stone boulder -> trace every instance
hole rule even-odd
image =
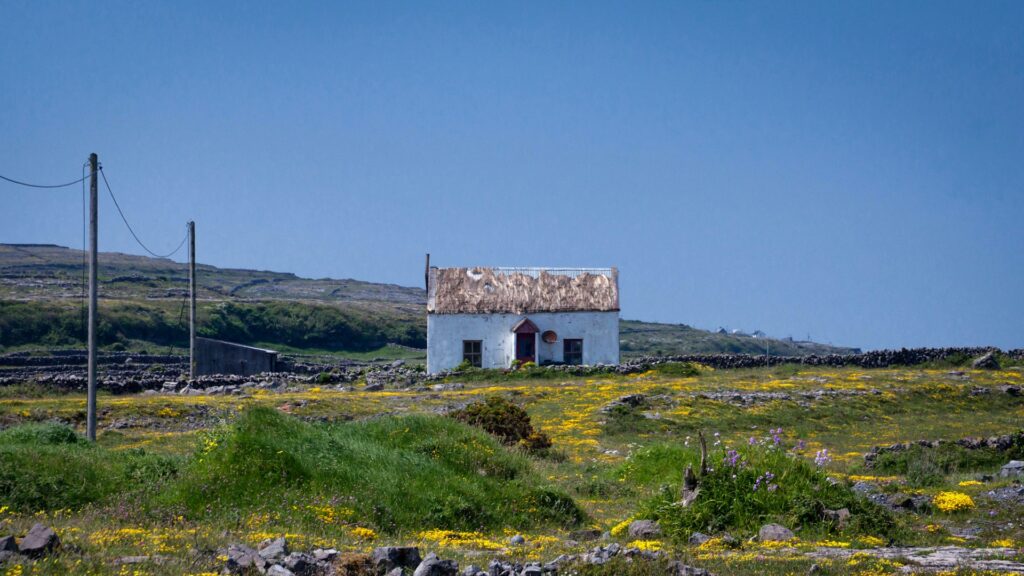
[[[259,554],[262,558],[268,561],[278,561],[288,555],[288,549],[286,540],[283,536],[266,542],[260,547]]]
[[[661,529],[657,522],[650,520],[637,520],[630,523],[628,530],[629,536],[635,538],[654,538],[661,535]]]
[[[829,522],[838,530],[843,530],[847,525],[851,514],[848,508],[843,508],[836,510],[827,509],[823,511],[823,519]]]
[[[37,522],[19,544],[19,552],[24,555],[35,558],[40,558],[60,546],[60,541],[56,533],[50,528]]]
[[[14,537],[12,536],[6,536],[1,538],[0,539],[0,552],[6,551],[13,552],[18,552],[18,546]]]
[[[298,576],[308,576],[316,572],[317,567],[315,557],[310,554],[296,552],[292,552],[285,557],[282,565]]]
[[[395,568],[406,568],[413,569],[417,567],[421,564],[421,557],[418,547],[388,546],[376,548],[372,554],[372,562],[378,574],[385,574]]]
[[[1024,476],[1024,461],[1012,460],[1000,469],[999,476],[1008,478],[1011,477],[1017,477]]]
[[[691,534],[688,540],[688,544],[698,546],[703,544],[709,541],[711,537],[707,535],[700,532],[695,532]]]
[[[989,351],[972,362],[972,367],[976,369],[984,369],[999,370],[1000,365],[994,351]]]
[[[430,553],[417,567],[412,576],[458,576],[458,564],[450,560],[440,560],[434,553]]]
[[[233,574],[242,573],[256,569],[257,571],[264,572],[266,565],[266,561],[256,550],[244,545],[237,544],[233,544],[228,546],[226,553],[227,559],[226,566],[228,571]]]
[[[793,532],[787,528],[781,525],[772,523],[761,526],[758,535],[758,540],[763,542],[776,541],[787,541],[792,540],[795,536]]]

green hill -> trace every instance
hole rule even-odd
[[[296,352],[326,352],[380,356],[421,356],[426,344],[425,295],[423,289],[349,279],[304,279],[289,273],[223,268],[197,264],[199,335]],[[84,339],[84,252],[54,245],[0,244],[0,350],[82,346]],[[116,253],[99,254],[100,310],[99,338],[102,346],[129,349],[187,345],[187,265],[168,260]],[[766,342],[772,355],[799,355],[853,352],[848,348],[836,348],[819,344],[714,333],[682,325],[624,321],[620,324],[623,356],[656,354],[741,353],[764,354]]]

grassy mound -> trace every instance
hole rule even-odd
[[[709,453],[709,473],[700,480],[700,496],[688,507],[679,506],[683,470],[688,464],[699,469],[699,451],[675,445],[656,445],[639,451],[619,470],[623,478],[648,487],[671,479],[675,484],[662,486],[656,495],[644,503],[639,513],[643,518],[657,519],[669,537],[682,541],[696,531],[711,533],[729,531],[736,535],[750,535],[765,523],[778,522],[808,536],[819,536],[829,533],[864,534],[899,540],[903,529],[892,513],[854,493],[847,484],[829,479],[823,469],[770,440],[732,450],[716,449]],[[826,510],[837,510],[846,507],[853,515],[843,527],[827,517]]]
[[[547,525],[573,525],[583,521],[583,513],[567,495],[540,487],[527,458],[508,450],[484,432],[443,417],[427,416],[390,417],[333,425],[314,425],[263,407],[245,412],[233,425],[206,439],[204,448],[161,501],[165,505],[182,505],[200,517],[237,515],[239,523],[255,514],[272,514],[283,523],[320,527],[353,522],[387,532],[433,528],[467,530],[506,527],[526,528]]]
[[[0,506],[7,506],[16,511],[26,513],[67,508],[77,509],[119,494],[126,494],[145,486],[151,488],[175,474],[177,463],[172,457],[149,454],[141,450],[132,450],[115,453],[87,442],[68,427],[50,424],[29,424],[0,431]]]

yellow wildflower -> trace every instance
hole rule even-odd
[[[969,495],[958,492],[940,492],[933,498],[933,503],[941,512],[956,512],[972,509],[976,506],[973,500]]]

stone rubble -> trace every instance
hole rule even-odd
[[[401,546],[388,546],[375,548],[369,558],[369,570],[380,576],[556,576],[565,567],[579,563],[600,565],[620,557],[630,561],[667,561],[665,553],[658,551],[646,551],[633,547],[624,547],[614,542],[604,546],[597,546],[580,555],[562,555],[550,561],[521,563],[497,560],[491,560],[485,569],[475,565],[468,565],[460,572],[458,562],[442,559],[432,552],[422,557],[417,547]],[[240,544],[232,544],[223,552],[227,557],[224,570],[231,574],[245,574],[254,570],[262,574],[277,576],[309,576],[334,573],[334,562],[338,557],[338,551],[331,549],[317,549],[308,554],[293,553],[281,555],[288,547],[283,538],[265,542],[259,551]],[[712,576],[709,572],[675,561],[668,562],[669,574],[679,576]]]
[[[932,571],[966,569],[999,572],[1020,573],[1024,572],[1024,563],[1013,560],[1019,552],[1013,548],[967,548],[952,546],[906,548],[896,547],[864,549],[820,548],[808,554],[812,557],[839,560],[847,560],[855,554],[867,554],[876,558],[905,561],[917,569]]]
[[[394,389],[419,389],[459,375],[455,370],[428,376],[420,366],[409,367],[400,359],[386,364],[339,359],[329,363],[313,363],[282,354],[279,372],[249,376],[223,375],[201,376],[193,380],[187,379],[188,361],[186,356],[108,352],[100,355],[100,388],[115,394],[136,393],[148,390],[186,394],[244,394],[246,389],[256,387],[282,390],[285,382],[313,386],[329,386],[344,390],[359,382],[365,382],[367,391]],[[861,354],[787,357],[738,354],[703,354],[668,356],[648,356],[630,359],[617,366],[550,365],[541,368],[574,376],[641,373],[667,363],[695,362],[718,369],[749,368],[787,364],[810,366],[879,368],[914,365],[951,358],[976,357],[984,368],[997,362],[992,348],[920,348],[912,349],[869,351]],[[19,352],[0,355],[0,367],[6,368],[0,378],[0,386],[30,381],[66,390],[84,390],[86,386],[84,350],[58,350],[45,357]],[[1006,358],[1024,362],[1024,350],[1011,350],[1003,353]],[[1008,394],[1020,394],[1020,387],[1009,386]],[[750,402],[771,400],[751,395]],[[437,391],[451,390],[443,385]]]
[[[992,449],[1003,452],[1018,447],[1024,447],[1024,431],[985,438],[970,437],[961,439],[954,442],[958,446],[971,450],[980,449]],[[913,442],[905,442],[884,446],[874,446],[864,456],[865,468],[869,469],[873,467],[878,457],[883,454],[905,451],[916,445],[925,448],[937,448],[950,442],[945,440],[921,440]]]

